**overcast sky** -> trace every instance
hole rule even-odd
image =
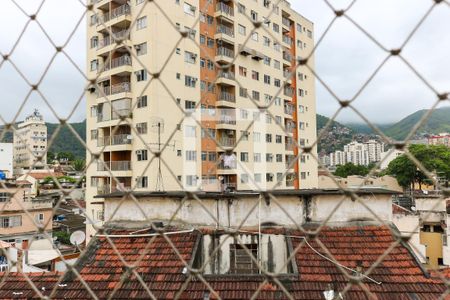
[[[351,99],[387,55],[345,18],[339,18],[318,47],[316,53],[316,72],[337,96],[344,99]],[[399,58],[391,58],[354,102],[355,107],[375,123],[386,123],[396,121],[418,110],[431,107],[436,97]],[[437,6],[401,53],[431,85],[440,92],[450,92],[450,33],[450,7],[444,3]],[[398,48],[433,3],[433,0],[357,0],[347,14],[387,48]],[[82,95],[85,82],[84,78],[66,57],[59,53],[53,61],[39,87],[51,106],[62,118],[67,118],[73,111],[72,122],[84,119],[86,110],[84,100],[74,107]],[[54,48],[37,24],[31,22],[10,58],[32,84],[38,82],[55,54]],[[58,45],[64,44],[85,11],[79,0],[45,0],[37,18],[52,40]],[[11,64],[0,60],[0,115],[8,121],[12,121],[30,89]],[[0,51],[2,55],[11,52],[28,19],[10,0],[2,0],[0,15]],[[316,43],[334,16],[329,7],[322,0],[291,0],[292,6],[304,16],[314,22]],[[84,18],[65,50],[79,68],[85,70],[85,23]],[[321,84],[317,81],[317,112],[330,117],[338,108],[337,102]],[[47,120],[56,121],[55,117],[39,95],[33,92],[17,119],[21,120],[35,108],[39,108]],[[42,1],[38,0],[16,0],[28,14],[33,14]],[[349,111],[344,111],[337,117],[341,122],[360,122],[359,117]],[[329,1],[338,9],[344,8],[351,2],[346,0]]]

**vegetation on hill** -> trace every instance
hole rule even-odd
[[[334,120],[320,139],[318,143],[318,152],[325,154],[338,150],[342,150],[344,145],[352,141],[353,137],[353,131],[344,125]],[[318,135],[321,131],[327,124],[330,119],[324,116],[317,114],[317,129]]]
[[[366,176],[374,166],[374,164],[370,164],[369,166],[357,165],[356,165],[352,163],[348,163],[346,164],[337,166],[336,170],[334,173],[334,175],[344,178],[345,178],[352,175]]]
[[[399,140],[405,139],[411,130],[421,119],[428,110],[423,109],[411,114],[398,122],[393,124],[375,124],[379,129],[389,137]],[[420,137],[432,134],[437,134],[443,132],[450,132],[450,107],[445,107],[434,110],[425,124],[418,129],[415,136]],[[345,125],[357,133],[366,134],[374,134],[373,130],[366,124],[356,123],[350,123]]]

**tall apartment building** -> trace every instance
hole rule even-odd
[[[344,151],[337,150],[322,158],[322,162],[329,162],[329,166],[343,165],[347,163],[352,163],[356,165],[368,165],[371,163],[380,161],[382,157],[382,153],[384,152],[384,144],[379,142],[375,140],[370,140],[366,142],[361,143],[354,141],[344,146]]]
[[[87,91],[87,129],[89,150],[98,154],[98,163],[89,165],[87,176],[87,210],[93,223],[101,223],[103,215],[103,201],[98,195],[131,188],[137,191],[186,189],[212,191],[252,190],[277,188],[286,189],[318,187],[317,164],[309,153],[294,161],[299,152],[293,145],[296,140],[302,147],[311,144],[316,140],[316,109],[314,76],[305,65],[295,69],[295,60],[307,57],[314,46],[313,35],[313,24],[293,10],[287,1],[281,1],[279,6],[274,6],[275,1],[261,0],[222,1],[214,0],[175,0],[153,1],[97,0],[88,16],[88,77],[98,83]],[[314,66],[314,60],[311,56],[307,62],[310,67]],[[163,149],[161,156],[157,157],[151,153]],[[254,22],[259,26],[254,32]],[[88,151],[88,161],[92,158]]]
[[[42,116],[37,109],[32,114],[27,117],[24,122],[20,123],[14,133],[14,172],[19,172],[16,170],[25,169],[42,169],[47,163],[46,157],[47,145],[47,127]],[[39,162],[38,157],[42,157]]]
[[[2,172],[7,178],[11,178],[13,173],[13,144],[11,143],[0,143],[0,172]]]

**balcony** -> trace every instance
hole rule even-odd
[[[294,143],[286,143],[285,146],[285,150],[288,151],[294,151],[294,150],[296,147]]]
[[[235,170],[237,168],[237,164],[236,160],[234,160],[227,164],[223,161],[217,166],[217,169],[220,170]]]
[[[285,123],[285,128],[287,132],[292,133],[293,133],[296,127],[295,122],[288,120]]]
[[[288,86],[284,88],[284,95],[288,97],[293,97],[294,95],[294,89],[292,87]]]
[[[124,5],[118,7],[98,17],[98,28],[96,29],[103,30],[105,27],[114,26],[125,28],[131,23],[131,9],[129,5],[128,4],[124,4]]]
[[[216,6],[215,17],[232,23],[233,22],[234,14],[234,8],[222,2],[218,2]]]
[[[236,99],[234,94],[229,92],[221,91],[220,92],[218,96],[218,102],[215,104],[220,107],[221,106],[232,107],[234,108],[236,104]]]
[[[235,77],[234,73],[230,72],[228,72],[220,71],[217,78],[216,83],[219,84],[230,86],[235,86]]]
[[[282,17],[282,24],[287,27],[290,28],[291,26],[291,22],[288,18],[284,17]]]
[[[97,54],[99,55],[113,50],[115,43],[115,41],[120,40],[126,41],[129,40],[129,34],[128,29],[127,29],[119,31],[113,33],[113,36],[108,36],[100,40],[97,46]],[[127,43],[124,43],[128,46],[131,46]],[[120,48],[120,46],[119,46],[116,50]],[[112,46],[110,47],[107,46]]]
[[[105,96],[115,95],[117,94],[126,93],[130,93],[131,91],[131,83],[129,82],[120,82],[122,83],[115,84],[111,86],[107,86],[103,87],[103,92]],[[98,98],[102,98],[103,96],[103,94],[102,93],[98,93]]]
[[[105,161],[104,163],[100,161],[100,162],[97,163],[97,171],[108,171],[107,165],[111,171],[131,171],[131,161]]]
[[[117,135],[109,136],[105,136],[98,139],[97,143],[99,147],[114,145],[127,145],[131,144],[131,139],[129,134],[119,134]]]
[[[218,141],[219,144],[223,147],[234,147],[236,143],[236,139],[235,138],[225,137],[221,137]]]
[[[292,55],[288,52],[287,51],[283,51],[283,58],[284,60],[289,62],[290,64],[292,60]]]
[[[216,30],[215,39],[218,40],[223,40],[229,43],[233,44],[235,35],[234,32],[234,28],[232,27],[226,26],[222,24],[221,24],[217,26]]]
[[[218,47],[216,53],[215,61],[219,62],[232,63],[235,55],[235,51],[228,48],[222,47]]]
[[[290,46],[292,46],[292,38],[288,37],[290,36],[284,35],[283,35],[282,39],[284,43]]]
[[[123,56],[112,59],[110,62],[106,62],[103,69],[103,72],[107,72],[107,71],[115,69],[122,68],[121,70],[115,70],[114,75],[118,75],[124,73],[132,73],[131,66],[132,63],[131,56],[127,55],[123,55]],[[101,68],[99,71],[98,69],[98,73],[102,72]]]
[[[290,116],[291,118],[295,111],[295,106],[290,104],[285,104],[284,107],[284,112],[285,114]]]

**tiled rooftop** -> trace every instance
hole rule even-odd
[[[211,230],[201,229],[190,233],[171,234],[167,236],[173,246],[162,236],[138,237],[110,237],[114,247],[108,241],[107,237],[100,237],[95,241],[91,242],[83,257],[78,262],[76,268],[96,296],[101,299],[109,297],[114,292],[113,298],[150,298],[147,288],[157,299],[171,299],[179,295],[181,299],[203,299],[210,292],[205,284],[193,275],[189,279],[189,273],[183,272],[184,266],[182,259],[191,264],[196,242],[201,233],[210,234]],[[362,280],[362,286],[353,285],[345,295],[343,299],[369,299],[368,295],[362,290],[364,286],[379,299],[437,299],[445,291],[445,287],[440,280],[430,279],[407,247],[400,244],[393,248],[370,274],[368,278]],[[323,257],[326,253],[312,236],[308,241],[309,245],[304,243],[304,235],[299,230],[272,229],[265,233],[290,235],[294,249],[299,248],[295,256],[298,273],[278,278],[294,299],[324,299],[323,292],[333,287],[338,291],[342,291],[350,281],[336,265]],[[385,226],[365,225],[364,226],[324,227],[317,237],[341,265],[365,273],[389,248],[395,240],[391,233],[391,228]],[[204,275],[204,278],[221,299],[250,299],[264,280],[264,275],[230,275]],[[73,274],[66,274],[61,285],[57,286],[56,297],[75,299],[92,298],[83,285]],[[13,292],[33,292],[18,274],[10,274],[6,281],[0,284],[0,298],[13,298]],[[272,280],[261,287],[258,299],[288,299],[279,285]],[[116,249],[127,263],[132,264],[138,262],[135,270],[145,284],[145,288],[133,273],[120,287],[120,282],[127,270],[117,253]],[[45,279],[51,283],[55,276],[50,274],[38,276],[33,275],[32,279],[39,285]],[[127,234],[127,231],[114,231],[109,234]],[[352,270],[343,270],[350,275],[355,275]],[[216,299],[212,292],[209,299]]]

